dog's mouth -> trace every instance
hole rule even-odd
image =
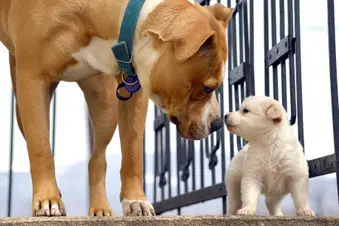
[[[229,132],[234,133],[236,132],[237,128],[238,127],[234,125],[229,123],[226,123],[226,126]]]

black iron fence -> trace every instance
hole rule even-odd
[[[228,28],[229,57],[228,64],[228,111],[238,110],[242,101],[247,95],[255,95],[254,57],[255,48],[254,29],[254,11],[254,4],[263,4],[264,42],[264,71],[265,95],[271,96],[280,101],[289,112],[290,124],[297,126],[299,139],[304,148],[304,137],[301,56],[300,19],[300,0],[265,0],[261,3],[250,0],[241,0],[235,1],[227,0],[227,6],[234,6],[234,13]],[[207,201],[217,199],[221,200],[224,214],[226,212],[226,196],[227,192],[224,185],[224,178],[226,162],[230,160],[243,146],[245,141],[231,134],[229,136],[229,145],[226,146],[224,128],[204,140],[196,142],[185,140],[176,134],[176,142],[170,135],[170,125],[164,114],[155,108],[154,130],[155,135],[154,174],[153,194],[154,206],[158,214],[177,209],[179,216],[181,212],[181,208]],[[337,172],[337,182],[339,190],[338,166],[339,160],[339,120],[337,71],[334,10],[334,0],[328,0],[328,40],[332,109],[333,127],[335,154],[330,155],[308,161],[310,178]],[[226,79],[224,85],[217,92],[217,97],[221,107],[221,114],[225,115],[225,108],[224,103]],[[176,183],[176,191],[173,195],[172,175],[175,175]],[[211,1],[200,1],[204,5],[208,5]],[[209,186],[205,182],[206,178],[210,180]],[[279,37],[276,33],[279,28]],[[170,163],[175,160],[175,164]],[[171,155],[175,155],[174,159]]]
[[[300,142],[304,145],[304,135],[301,58],[300,15],[300,0],[266,0],[260,3],[253,0],[241,0],[235,1],[227,0],[227,5],[234,7],[234,14],[228,28],[229,57],[228,64],[228,80],[225,80],[224,86],[217,90],[217,98],[221,106],[221,115],[225,115],[226,107],[223,103],[228,102],[228,111],[238,110],[242,101],[246,96],[255,94],[254,56],[255,54],[254,23],[261,23],[254,20],[254,4],[263,4],[264,8],[262,17],[264,29],[264,66],[264,81],[255,81],[260,83],[264,82],[265,94],[271,96],[282,102],[284,107],[288,110],[291,125],[297,125]],[[201,141],[189,141],[181,138],[171,126],[166,116],[156,108],[154,110],[154,162],[146,161],[145,143],[153,142],[147,138],[146,133],[144,140],[144,189],[148,186],[146,182],[146,167],[153,163],[153,200],[157,215],[175,209],[180,216],[183,207],[211,200],[220,199],[224,214],[226,210],[226,190],[224,184],[224,175],[226,171],[226,164],[244,145],[245,141],[231,134],[227,138],[224,128],[218,131]],[[335,153],[315,159],[309,161],[310,178],[337,172],[337,187],[339,188],[338,166],[339,162],[339,117],[335,25],[334,0],[327,0],[328,41],[329,57],[329,64],[333,126],[334,146]],[[11,109],[11,130],[8,189],[8,208],[7,215],[11,217],[13,160],[15,99],[12,94]],[[56,103],[56,93],[52,103],[53,108],[52,119],[52,150],[54,153],[56,119],[55,115]],[[210,0],[196,0],[203,5],[210,5]]]

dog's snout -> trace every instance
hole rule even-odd
[[[229,113],[228,113],[224,116],[224,120],[226,123],[228,116],[229,118]]]
[[[210,133],[214,132],[222,128],[224,123],[222,119],[223,118],[218,118],[218,119],[212,122],[210,128]]]

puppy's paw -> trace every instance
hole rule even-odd
[[[90,208],[89,211],[89,216],[114,216],[112,209],[108,207],[104,207],[106,208]]]
[[[238,215],[247,216],[252,216],[256,214],[256,213],[255,209],[254,209],[250,207],[245,207],[240,209],[239,209],[236,214]]]
[[[32,215],[37,217],[52,216],[56,217],[57,216],[66,216],[66,211],[62,200],[60,199],[62,198],[52,198],[54,199],[37,200],[39,199],[33,200],[33,213]]]
[[[129,200],[125,199],[120,203],[122,204],[123,212],[124,216],[155,216],[155,212],[153,206],[146,200]]]
[[[308,209],[298,210],[297,212],[297,216],[315,216],[315,214],[311,209],[307,208]]]

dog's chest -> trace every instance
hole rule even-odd
[[[286,193],[287,188],[286,187],[286,180],[288,177],[288,167],[286,164],[284,157],[279,154],[271,154],[271,153],[261,159],[260,163],[262,168],[261,171],[263,174],[263,193],[267,195],[280,195]]]
[[[101,38],[97,37],[93,37],[89,44],[81,49],[77,52],[73,53],[72,56],[77,62],[75,65],[69,65],[64,72],[60,74],[61,80],[66,81],[78,81],[96,74],[100,72],[104,73],[108,75],[114,75],[120,72],[117,66],[117,63],[111,50],[111,46],[115,43],[111,40],[105,40]]]

